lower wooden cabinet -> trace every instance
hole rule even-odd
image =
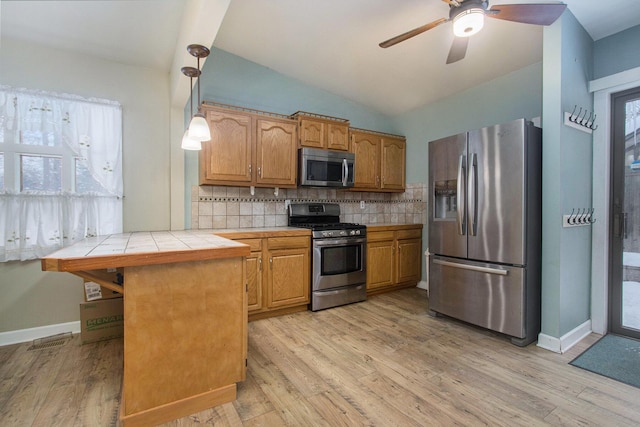
[[[310,300],[310,238],[306,236],[294,237],[271,237],[251,239],[234,239],[251,246],[251,255],[246,259],[248,302],[249,320],[254,320],[292,312],[306,310]]]
[[[388,291],[404,287],[414,286],[421,280],[422,260],[422,224],[408,225],[372,227],[368,227],[367,232],[367,290],[368,294]]]

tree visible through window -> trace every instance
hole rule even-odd
[[[122,132],[121,107],[117,102],[0,86],[0,261],[35,259],[83,238],[122,231],[122,172],[121,168]]]

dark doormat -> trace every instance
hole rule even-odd
[[[613,379],[636,387],[640,388],[640,341],[615,335],[607,334],[595,343],[583,353],[570,362],[570,364],[581,368]]]

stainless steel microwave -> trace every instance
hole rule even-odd
[[[310,148],[301,148],[299,151],[299,186],[324,187],[335,187],[346,188],[354,186],[355,157],[354,153]]]

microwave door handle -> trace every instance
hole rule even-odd
[[[342,184],[343,186],[347,186],[348,174],[348,168],[347,159],[345,158],[343,159],[342,176]]]

